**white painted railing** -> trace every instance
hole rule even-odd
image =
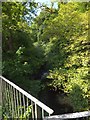
[[[0,94],[1,95],[0,98],[2,97],[2,99],[0,99],[0,102],[2,102],[2,110],[3,110],[2,112],[3,116],[1,117],[6,118],[21,118],[21,119],[25,118],[26,120],[30,120],[30,117],[33,120],[38,120],[40,117],[40,120],[68,120],[72,119],[77,120],[90,120],[90,111],[79,112],[66,114],[58,115],[49,116],[54,112],[54,111],[41,102],[31,95],[29,94],[25,91],[19,87],[2,76],[0,76],[0,86],[3,88],[0,88],[0,91],[2,91],[2,94]]]
[[[54,111],[41,102],[31,95],[29,94],[25,91],[13,83],[11,82],[7,79],[2,76],[0,76],[0,80],[2,81],[2,100],[3,116],[5,118],[26,118],[28,120],[30,118],[34,119],[32,120],[37,120],[38,118],[42,118],[42,119],[46,116],[50,116]]]
[[[77,120],[90,120],[90,111],[83,111],[85,112],[81,112],[71,113],[59,115],[49,116],[50,117],[45,117],[44,120],[68,120],[72,119]]]

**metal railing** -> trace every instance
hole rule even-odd
[[[3,116],[1,117],[6,118],[27,118],[25,119],[29,120],[29,118],[33,118],[31,119],[36,120],[39,118],[43,119],[46,116],[50,116],[53,112],[53,110],[48,107],[44,104],[31,95],[29,94],[25,91],[13,83],[8,80],[2,76],[0,76],[0,81],[2,81],[2,110]]]
[[[69,120],[73,120],[71,119],[78,120],[90,120],[90,111],[79,112],[66,114],[58,115],[49,116],[54,112],[54,111],[41,102],[31,95],[29,94],[25,91],[19,87],[2,76],[0,76],[0,86],[1,84],[0,92],[1,90],[0,99],[0,104],[2,101],[2,118],[8,119],[13,118],[21,118],[21,119],[25,118],[27,120],[31,119],[34,120],[38,120],[40,117],[40,120]],[[1,103],[0,106],[1,108]],[[1,98],[2,96],[2,100]]]
[[[44,120],[90,120],[90,111],[83,111],[85,112],[81,112],[71,113],[59,115],[49,116],[50,117],[45,117]]]

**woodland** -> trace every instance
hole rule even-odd
[[[45,4],[39,4],[34,1],[29,2],[3,2],[2,5],[2,63],[2,74],[7,78],[40,100],[54,110],[56,114],[67,113],[79,111],[89,110],[90,108],[90,68],[90,49],[89,30],[90,32],[89,22],[90,2],[69,2],[65,3],[61,2],[57,2],[57,7],[53,7],[55,3],[53,1],[49,7]]]

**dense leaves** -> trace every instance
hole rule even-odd
[[[47,86],[49,86],[56,91],[59,89],[66,93],[70,98],[75,111],[79,111],[83,110],[88,109],[88,96],[90,96],[89,92],[89,88],[88,90],[90,84],[88,80],[89,80],[89,70],[90,63],[89,56],[90,56],[89,49],[90,49],[88,35],[88,16],[89,2],[87,5],[83,3],[68,3],[66,4],[61,4],[59,9],[58,14],[54,13],[52,18],[52,14],[48,14],[50,15],[47,18],[47,14],[43,15],[41,14],[47,13],[46,11],[42,11],[42,12],[38,18],[35,19],[39,20],[38,19],[43,20],[42,25],[38,20],[37,24],[42,31],[41,30],[41,34],[39,34],[39,40],[41,43],[45,51],[45,56],[47,63],[49,67],[48,69],[49,71],[49,75],[46,77],[49,79],[49,83],[48,81]]]
[[[48,87],[51,91],[51,89],[55,92],[60,91],[67,96],[71,103],[74,111],[79,111],[88,110],[89,108],[90,91],[89,88],[90,84],[89,80],[90,76],[90,42],[88,38],[89,25],[88,24],[88,16],[90,9],[90,3],[70,3],[63,4],[58,3],[58,8],[54,8],[52,3],[51,8],[44,6],[40,13],[37,17],[33,18],[32,17],[28,18],[27,16],[34,13],[36,14],[36,10],[37,4],[33,3],[34,4],[10,3],[3,3],[3,74],[9,78],[12,79],[23,87],[23,83],[29,82],[30,86],[34,85],[35,89],[26,84],[26,88],[32,92],[35,96],[35,92],[38,96],[38,92],[43,89]]]
[[[2,10],[3,18],[3,25],[2,23],[3,31],[3,75],[14,81],[16,83],[18,83],[18,80],[24,80],[28,85],[27,81],[34,78],[34,74],[35,74],[42,64],[43,60],[40,59],[43,57],[43,50],[41,50],[39,46],[33,43],[34,39],[34,36],[30,33],[32,33],[32,30],[29,25],[27,20],[27,15],[32,15],[32,17],[34,16],[34,13],[31,11],[36,7],[34,3],[33,4],[33,9],[32,6],[28,7],[27,8],[27,3],[17,3],[11,2],[13,3],[4,3],[2,4],[3,8]],[[34,19],[34,18],[29,17],[28,19],[30,19],[29,22],[31,25],[31,20]],[[28,87],[23,86],[26,88]],[[29,6],[29,3],[28,4]],[[36,83],[37,85],[37,82]]]

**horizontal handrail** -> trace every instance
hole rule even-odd
[[[28,98],[35,103],[44,110],[50,114],[52,114],[54,111],[44,104],[34,97],[19,87],[7,79],[2,76],[0,76],[0,78],[4,80],[6,82],[12,86],[17,90],[27,97]]]
[[[45,117],[44,120],[56,120],[57,118],[62,120],[69,119],[81,118],[85,117],[89,117],[90,115],[90,111],[83,111],[85,112],[81,112],[71,113],[59,115],[49,116],[50,117]]]

